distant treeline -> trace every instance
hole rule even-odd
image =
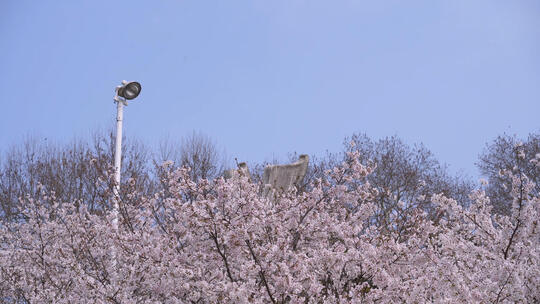
[[[310,155],[309,168],[299,191],[309,190],[314,181],[324,176],[324,172],[347,160],[347,152],[359,151],[362,163],[376,166],[374,172],[368,176],[369,183],[379,191],[376,201],[380,208],[387,211],[380,214],[379,222],[387,221],[387,215],[402,208],[420,207],[429,212],[431,195],[441,193],[456,200],[465,206],[470,202],[469,195],[474,188],[483,187],[491,198],[494,213],[509,214],[511,199],[511,181],[505,173],[524,174],[537,185],[532,193],[539,193],[540,171],[535,162],[540,158],[540,133],[531,133],[525,140],[504,133],[487,144],[476,165],[489,184],[483,186],[465,176],[449,174],[447,168],[422,144],[408,145],[395,136],[375,140],[362,133],[358,133],[344,139],[343,150],[325,155]],[[77,207],[83,203],[91,212],[101,213],[111,207],[109,200],[113,185],[111,179],[115,138],[113,132],[96,132],[89,141],[76,140],[64,145],[54,145],[30,138],[19,145],[12,146],[0,156],[0,218],[11,221],[19,214],[18,203],[21,198],[37,199],[46,194],[55,196],[57,200]],[[190,174],[193,181],[212,180],[223,175],[224,170],[228,169],[225,153],[220,151],[214,140],[205,134],[194,133],[177,141],[166,140],[161,142],[157,149],[153,150],[143,143],[128,138],[123,141],[121,195],[124,203],[136,204],[137,198],[127,193],[136,193],[150,197],[167,187],[162,183],[167,172],[183,166],[191,168]],[[270,163],[249,164],[253,182],[261,182],[264,167]],[[166,167],[161,166],[167,159],[174,163]],[[297,155],[289,154],[290,161],[297,160]]]

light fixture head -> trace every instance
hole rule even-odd
[[[142,88],[140,84],[140,83],[134,81],[132,82],[128,82],[122,81],[123,85],[122,86],[118,88],[118,96],[125,98],[127,100],[131,100],[137,97],[140,93]]]

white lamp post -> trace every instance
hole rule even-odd
[[[114,164],[115,170],[115,175],[114,177],[115,183],[113,191],[114,195],[113,204],[113,228],[116,232],[118,229],[118,214],[120,195],[121,167],[121,158],[122,136],[123,107],[128,105],[127,101],[135,98],[140,94],[141,86],[138,82],[128,82],[123,80],[121,85],[115,88],[116,93],[114,100],[117,105],[117,116],[116,120],[117,122],[116,127],[115,156]],[[113,268],[116,268],[116,253],[113,249]]]

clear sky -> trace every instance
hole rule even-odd
[[[320,1],[282,0],[222,1],[181,0],[171,1],[48,1],[2,0],[0,4],[0,147],[5,147],[20,141],[21,137],[30,134],[61,141],[88,134],[91,129],[112,127],[115,115],[114,88],[122,79],[139,81],[142,85],[142,94],[124,110],[126,136],[136,137],[152,145],[165,136],[180,137],[199,130],[214,138],[229,156],[253,162],[285,157],[288,152],[315,154],[341,150],[344,137],[356,132],[365,132],[373,138],[397,135],[409,143],[422,142],[442,161],[450,165],[451,172],[462,170],[474,177],[478,175],[474,163],[486,143],[502,132],[524,136],[540,129],[540,0],[368,1],[350,0]]]

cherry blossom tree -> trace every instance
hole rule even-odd
[[[471,192],[472,205],[466,209],[460,203],[441,194],[431,197],[437,216],[429,216],[420,207],[407,218],[390,213],[390,222],[408,228],[397,238],[393,229],[381,229],[375,223],[377,190],[366,179],[373,169],[360,164],[358,152],[351,152],[346,162],[326,172],[325,177],[314,180],[308,191],[275,192],[269,196],[260,195],[261,185],[252,183],[239,174],[228,180],[221,179],[192,181],[188,167],[169,172],[164,181],[165,189],[152,197],[146,197],[134,186],[125,190],[123,200],[140,203],[122,204],[119,229],[113,229],[111,213],[98,214],[89,212],[85,204],[71,204],[58,200],[53,193],[40,193],[39,197],[21,198],[21,218],[1,225],[0,254],[0,293],[4,302],[23,303],[353,303],[538,303],[540,299],[540,199],[530,193],[534,185],[523,175],[513,176],[512,211],[510,215],[491,215],[490,200],[481,189]]]
[[[527,138],[521,139],[514,135],[504,134],[497,136],[494,140],[487,144],[478,161],[477,166],[480,171],[489,181],[486,192],[491,198],[494,212],[507,215],[510,213],[512,198],[512,180],[509,174],[504,174],[508,171],[515,175],[525,174],[528,178],[536,184],[532,192],[535,193],[540,193],[540,167],[538,167],[536,162],[540,156],[540,132],[534,132],[529,134]]]

